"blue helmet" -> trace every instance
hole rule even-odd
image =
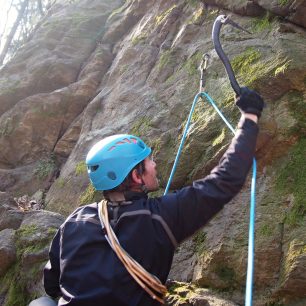
[[[96,190],[110,190],[120,185],[128,175],[131,170],[139,163],[151,154],[151,149],[139,138],[135,136],[126,134],[120,134],[107,137],[95,144],[87,154],[86,161],[89,177]]]

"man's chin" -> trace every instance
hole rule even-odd
[[[159,183],[157,186],[153,187],[152,187],[147,191],[150,192],[155,192],[159,190],[160,188]]]

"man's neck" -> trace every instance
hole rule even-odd
[[[112,192],[108,194],[108,197],[110,201],[116,202],[120,202],[125,201],[125,197],[123,193],[121,192]]]
[[[107,198],[111,201],[115,202],[130,201],[132,197],[133,198],[134,198],[136,194],[136,197],[142,196],[147,194],[147,192],[143,192],[145,191],[141,188],[137,186],[132,186],[134,187],[130,190],[124,193],[125,192],[114,191],[116,192],[110,192],[107,196]],[[127,195],[127,199],[126,197]]]

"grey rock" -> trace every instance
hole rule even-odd
[[[16,251],[14,238],[15,232],[15,230],[11,229],[5,229],[1,231],[0,232],[0,276],[3,276],[6,271],[16,260]]]

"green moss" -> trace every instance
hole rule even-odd
[[[81,205],[92,203],[100,200],[101,198],[101,194],[100,192],[96,190],[92,184],[89,184],[85,191],[80,195],[79,201]]]
[[[57,233],[58,229],[53,227],[49,227],[47,231],[48,235],[48,236],[52,237]]]
[[[235,279],[235,272],[232,268],[224,266],[218,266],[215,270],[216,274],[224,281],[229,282],[231,285],[232,286]]]
[[[131,1],[129,0],[125,0],[124,6],[123,4],[121,7],[120,7],[116,9],[112,12],[108,18],[108,20],[115,16],[116,15],[122,13],[126,7],[126,5]]]
[[[266,224],[263,225],[259,228],[258,233],[263,236],[268,237],[272,235],[273,231],[273,230],[270,225]]]
[[[85,161],[82,161],[78,162],[75,168],[75,173],[78,177],[80,175],[84,175],[86,174],[87,176],[87,168],[86,163]]]
[[[235,57],[232,61],[232,66],[234,71],[237,75],[238,80],[245,85],[248,86],[256,87],[256,82],[260,81],[261,82],[265,81],[267,78],[271,78],[275,77],[275,72],[278,72],[286,67],[286,62],[288,66],[288,60],[280,54],[276,54],[276,55],[264,61],[262,59],[261,53],[253,47],[249,47],[241,54]]]
[[[187,4],[191,6],[191,7],[195,7],[201,2],[199,0],[186,0]]]
[[[218,137],[214,139],[212,143],[213,146],[217,146],[223,144],[226,138],[226,130],[227,129],[223,128],[219,136],[216,136]]]
[[[197,10],[193,15],[191,20],[190,23],[195,24],[199,23],[200,19],[201,20],[205,13],[205,11],[204,7],[201,6],[201,7],[197,9]]]
[[[151,122],[149,118],[145,116],[141,117],[133,124],[133,125],[130,131],[130,133],[136,136],[143,137],[144,134],[145,136],[151,127]]]
[[[66,180],[63,178],[58,178],[55,182],[56,186],[60,187],[58,188],[63,188],[66,184]]]
[[[215,20],[216,17],[220,14],[220,10],[218,9],[209,9],[207,19],[210,20]]]
[[[178,6],[177,5],[173,5],[173,6],[166,10],[161,14],[156,17],[155,20],[156,26],[160,25],[165,19],[166,21],[166,19],[172,11],[174,9]]]
[[[154,157],[156,157],[156,156],[160,151],[162,147],[162,142],[161,138],[156,138],[152,139],[149,139],[147,142],[148,146],[151,147],[151,148],[153,152]]]
[[[39,226],[31,224],[33,225],[26,225],[19,228],[16,233],[18,237],[26,236],[25,237],[35,234],[38,230],[38,227]]]
[[[40,251],[46,247],[48,245],[52,235],[47,232],[49,234],[35,243],[30,239],[28,238],[38,233],[39,233],[39,227],[33,224],[29,225],[23,226],[16,231],[16,237],[15,235],[16,243],[17,257],[20,259],[23,255],[24,254],[31,253],[35,253]]]
[[[0,86],[3,87],[1,91],[0,92],[1,95],[13,95],[17,92],[20,81],[10,82],[12,81],[6,80],[1,80],[0,82]]]
[[[271,17],[269,13],[267,13],[264,17],[260,18],[255,18],[252,23],[251,27],[253,32],[261,32],[265,30],[271,30],[272,28],[272,22]]]
[[[189,300],[190,293],[191,294],[195,292],[195,288],[193,285],[186,283],[181,282],[173,281],[170,286],[169,285],[167,296],[166,294],[166,299],[167,305],[190,305]]]
[[[302,93],[298,91],[290,91],[288,95],[288,105],[289,111],[292,117],[294,117],[296,121],[296,124],[290,129],[289,133],[297,136],[301,136],[306,135],[306,104],[304,98],[303,93]]]
[[[194,109],[194,111],[191,118],[191,123],[193,123],[202,119],[206,120],[205,119],[205,107],[207,107],[207,105],[205,105],[204,99],[203,99],[200,97]],[[184,128],[187,122],[187,118],[186,118],[183,124]]]
[[[45,249],[48,243],[45,241],[40,241],[40,242],[30,245],[23,247],[19,247],[18,252],[17,250],[17,255],[23,256],[24,255],[36,253],[38,253],[44,249]]]
[[[280,74],[285,74],[285,73],[288,69],[290,65],[291,60],[290,60],[286,61],[286,62],[275,69],[275,76],[278,76]]]
[[[192,55],[185,63],[183,67],[183,69],[187,71],[190,77],[191,76],[195,76],[195,75],[199,77],[200,73],[198,68],[199,68],[202,59],[203,53],[200,51],[198,51]]]
[[[123,65],[121,65],[119,69],[119,74],[121,75],[125,73],[129,68],[130,66],[127,64]]]
[[[173,66],[171,65],[175,64],[175,52],[172,50],[167,50],[160,56],[158,64],[158,69],[161,70],[165,68],[167,66]]]
[[[278,301],[270,301],[265,304],[267,306],[285,306],[282,302]]]
[[[52,154],[51,156],[40,160],[38,163],[37,167],[34,170],[34,174],[37,178],[42,179],[46,178],[46,177],[56,169],[56,165],[55,158]]]
[[[199,254],[199,255],[202,254],[205,249],[206,235],[206,233],[202,231],[199,231],[194,235],[192,239],[195,244],[195,252]]]
[[[8,136],[14,131],[14,127],[12,118],[8,118],[2,123],[1,121],[0,130],[0,136]]]
[[[292,208],[287,214],[285,218],[285,222],[291,225],[295,226],[301,224],[305,218],[306,212],[306,200],[305,202],[306,194],[306,165],[305,161],[306,153],[306,138],[301,138],[296,145],[293,146],[289,153],[287,164],[282,167],[277,178],[276,183],[276,187],[278,191],[282,194],[292,194],[294,199]]]
[[[22,259],[25,255],[39,252],[48,246],[55,229],[50,227],[48,230],[48,235],[42,240],[35,242],[25,239],[39,232],[39,229],[37,225],[26,225],[17,230],[15,235],[17,254],[17,261],[14,266],[12,266],[0,280],[0,294],[6,297],[3,306],[17,306],[26,305],[38,295],[34,292],[29,292],[27,288],[30,282],[38,282],[41,277],[41,272],[46,260],[42,259],[41,261],[32,263],[30,265],[21,265]]]
[[[132,45],[135,46],[135,45],[144,43],[147,38],[147,34],[142,33],[136,36],[133,36],[132,41]]]
[[[306,253],[306,244],[304,240],[296,239],[291,240],[284,262],[283,268],[281,272],[281,276],[280,278],[282,282],[286,281],[292,269],[295,269],[296,263],[299,260],[298,257],[305,257]]]
[[[19,265],[15,264],[5,275],[0,281],[1,288],[0,290],[1,294],[6,295],[6,299],[4,304],[2,305],[5,306],[16,306],[27,305],[30,301],[31,299],[25,288],[26,288],[25,285],[18,276],[19,276],[18,270],[20,269]]]
[[[28,305],[30,301],[38,297],[38,294],[34,292],[30,293],[27,289],[29,282],[38,281],[42,277],[41,272],[46,262],[44,261],[30,265],[32,266],[26,271],[22,271],[22,267],[20,266],[20,262],[18,262],[12,267],[10,269],[0,281],[0,294],[6,297],[5,301],[1,306],[17,306]]]
[[[250,76],[252,71],[252,65],[253,65],[258,62],[261,57],[261,55],[259,51],[254,49],[253,47],[249,47],[241,54],[237,56],[233,59],[231,63],[234,71],[236,73],[241,73],[239,74]]]
[[[281,6],[285,6],[290,2],[287,0],[278,0],[278,4]]]
[[[161,186],[165,186],[168,180],[170,172],[172,167],[172,163],[174,160],[178,143],[177,139],[173,137],[169,132],[168,135],[167,133],[163,139],[163,140],[158,141],[158,144],[156,150],[154,147],[154,154],[158,154],[158,157],[159,161],[157,167]],[[160,194],[158,193],[155,195],[157,196]]]

